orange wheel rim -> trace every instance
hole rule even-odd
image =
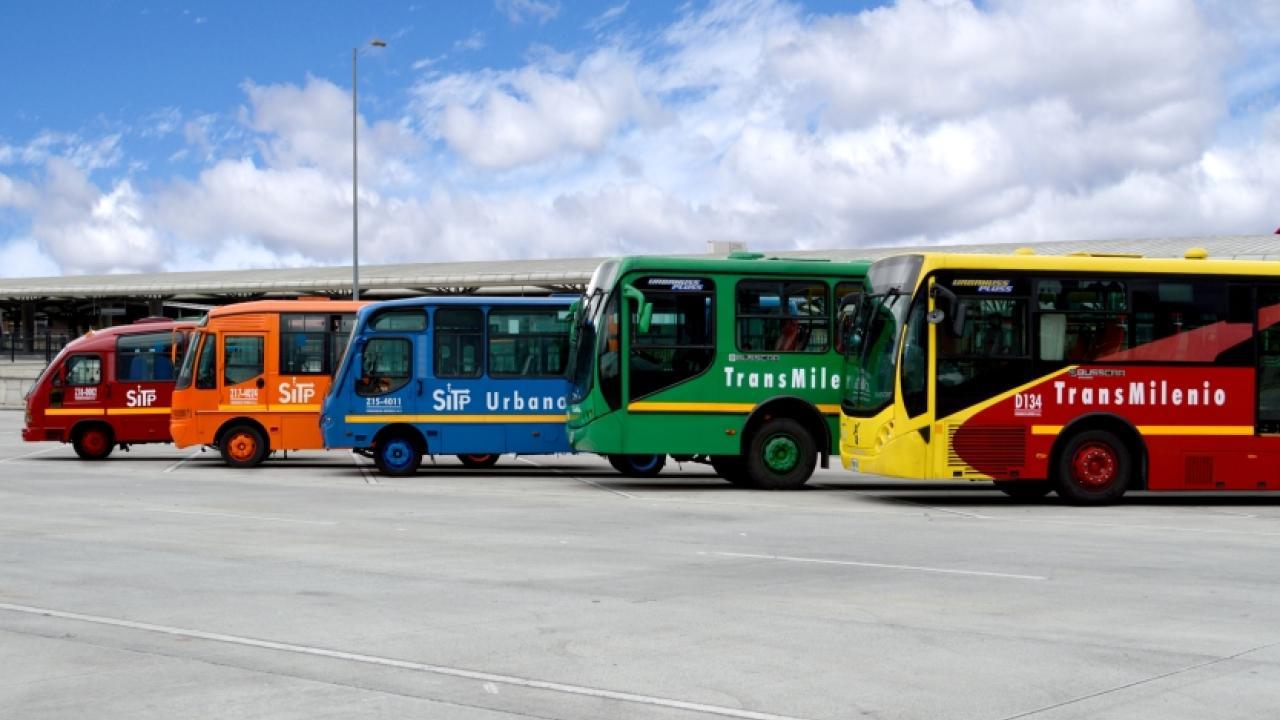
[[[253,458],[257,451],[257,440],[251,433],[243,432],[236,432],[231,435],[227,442],[227,446],[228,454],[235,460],[241,462],[245,462]]]

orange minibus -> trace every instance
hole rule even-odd
[[[216,447],[227,464],[237,467],[255,467],[274,451],[324,449],[318,420],[321,404],[348,341],[360,302],[320,299],[251,301],[212,309],[197,329],[180,370],[173,394],[170,430],[177,448],[201,445]]]

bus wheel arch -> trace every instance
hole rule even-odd
[[[1146,445],[1135,427],[1126,420],[1115,415],[1095,414],[1081,417],[1064,427],[1055,441],[1049,457],[1049,475],[1061,498],[1077,504],[1102,504],[1118,500],[1126,491],[1146,489],[1148,457]],[[1069,475],[1090,474],[1086,467],[1091,462],[1102,466],[1094,478],[1085,478],[1086,482],[1072,481]],[[1106,475],[1110,472],[1121,474],[1119,485],[1111,486],[1106,481]],[[1088,479],[1097,484],[1096,488],[1088,488]]]
[[[421,432],[411,425],[400,423],[383,427],[375,434],[371,448],[374,462],[381,474],[398,477],[409,476],[416,474],[421,465],[422,456],[427,453],[428,445]]]
[[[756,407],[748,417],[741,434],[740,449],[745,466],[753,484],[764,489],[797,489],[808,480],[819,461],[826,463],[829,456],[831,444],[830,430],[820,411],[812,404],[799,398],[785,397],[768,400]],[[774,456],[784,464],[771,466],[765,459],[765,455]],[[792,460],[793,453],[800,455]]]
[[[255,420],[245,417],[238,417],[223,423],[214,438],[214,443],[218,448],[223,459],[229,466],[245,468],[258,466],[265,459],[270,451],[270,439],[265,427]]]
[[[99,460],[104,459],[110,455],[115,446],[114,432],[108,423],[96,420],[90,420],[81,422],[74,426],[70,434],[71,442],[76,453],[81,459],[92,460]]]

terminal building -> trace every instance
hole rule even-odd
[[[6,354],[48,351],[43,346],[58,346],[87,330],[129,322],[145,316],[193,317],[214,306],[255,299],[309,297],[348,299],[352,296],[351,266],[0,279],[0,347]],[[521,294],[580,293],[602,258],[570,258],[566,259],[529,259],[360,266],[361,299],[374,300],[433,294]],[[1099,240],[927,247],[955,252],[1009,254],[1024,246],[1039,254],[1088,254],[1182,257],[1191,246],[1205,249],[1210,257],[1280,260],[1280,235],[1258,235]],[[890,246],[776,252],[769,255],[843,260],[870,259],[927,248]],[[711,243],[703,256],[723,256],[746,249],[737,243]]]

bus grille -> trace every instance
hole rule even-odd
[[[1016,426],[998,427],[950,426],[949,431],[948,454],[948,466],[959,469],[971,467],[985,474],[992,474],[992,471],[1000,472],[1012,467],[1021,467],[1025,462],[1027,436],[1025,427]]]

